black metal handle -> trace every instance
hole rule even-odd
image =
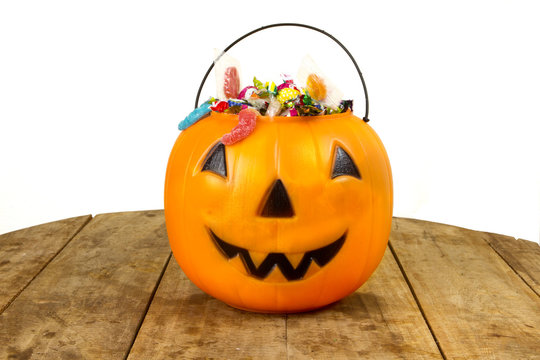
[[[325,35],[331,39],[339,45],[347,54],[353,63],[357,71],[362,83],[364,92],[365,100],[365,115],[363,119],[366,122],[370,121],[368,117],[369,111],[369,102],[367,88],[362,74],[353,56],[343,44],[333,36],[325,31],[315,27],[308,25],[297,23],[277,23],[275,24],[267,25],[252,31],[242,36],[233,42],[223,50],[224,54],[226,52],[239,42],[249,36],[260,31],[270,28],[284,26],[293,26],[307,28],[321,33]],[[195,102],[195,108],[199,107],[198,106],[200,95],[205,82],[209,74],[214,67],[214,63],[212,63],[203,78],[198,90]]]

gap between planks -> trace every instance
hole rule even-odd
[[[415,288],[418,302],[426,316],[437,339],[447,358],[491,358],[495,359],[526,358],[537,358],[537,324],[540,319],[537,312],[538,298],[536,292],[530,292],[530,285],[523,286],[524,278],[515,276],[521,263],[519,258],[506,257],[512,255],[513,243],[508,247],[502,247],[503,253],[499,254],[485,242],[491,240],[489,234],[453,226],[411,219],[398,219],[395,236],[391,241],[392,250],[396,253],[411,285]],[[528,263],[535,264],[537,258],[536,254],[526,259]],[[501,238],[494,239],[500,242],[505,239]],[[533,287],[537,278],[533,276]],[[519,267],[509,266],[509,262]]]
[[[125,354],[124,359],[125,360],[127,359],[135,342],[144,321],[146,317],[151,304],[154,298],[158,288],[161,282],[169,263],[172,256],[172,252],[170,252],[169,255],[157,280],[155,286],[147,303],[145,310],[144,310],[136,329],[132,340]]]
[[[0,317],[0,343],[9,344],[7,348],[0,346],[0,358],[23,358],[32,352],[36,357],[51,358],[113,358],[122,359],[133,337],[163,267],[170,254],[162,211],[145,211],[97,215],[42,272]]]
[[[433,339],[443,359],[447,360],[447,358],[443,351],[437,338],[428,319],[412,285],[392,245],[390,241],[388,243],[388,247],[392,254],[399,268],[404,279],[407,284],[412,295],[426,324]]]
[[[52,261],[62,252],[65,248],[93,219],[92,215],[87,215],[88,219],[82,224],[80,226],[73,234],[65,243],[64,245],[60,247],[48,261],[43,264],[43,265],[35,275],[15,294],[4,306],[0,308],[0,316],[10,306],[29,285],[33,282]]]
[[[203,293],[191,283],[175,262],[171,260],[152,301],[128,356],[129,359],[162,359],[167,357],[186,358],[273,358],[279,359],[310,358],[315,354],[320,358],[361,358],[367,356],[378,359],[403,358],[405,353],[414,358],[443,359],[413,296],[389,248],[377,272],[361,290],[339,302],[322,309],[306,313],[281,316],[251,313],[234,309]],[[395,283],[395,287],[388,288],[387,282]],[[266,328],[263,336],[257,329]],[[210,314],[211,319],[206,319],[206,314]],[[198,317],[197,311],[204,315]]]
[[[540,295],[532,285],[524,278],[520,272],[516,270],[514,266],[511,263],[490,241],[485,238],[484,239],[486,242],[491,248],[513,271],[539,298],[540,296]],[[514,239],[515,241],[519,241],[519,239],[515,238]],[[492,236],[491,234],[488,235]]]
[[[483,234],[482,238],[488,245],[506,264],[533,292],[536,296],[540,297],[540,292],[537,287],[534,286],[539,282],[532,279],[527,280],[519,270],[522,264],[521,264],[512,258],[512,254],[506,254],[504,253],[507,248],[499,248],[500,244],[497,242],[497,238],[502,237],[506,238],[507,244],[512,242],[515,244],[522,242],[540,245],[540,243],[515,237],[513,236],[475,230],[455,225],[448,224],[425,220],[403,217],[393,217],[394,223],[396,219],[411,220],[416,220],[432,224],[449,226],[466,231],[468,231]],[[397,261],[397,255],[394,249],[392,247],[392,252]],[[397,262],[400,266],[401,269],[401,263]],[[532,271],[536,271],[534,267]]]

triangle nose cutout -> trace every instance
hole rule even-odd
[[[281,180],[279,178],[272,186],[272,187],[267,198],[264,200],[265,202],[260,215],[263,217],[281,217],[281,218],[294,216],[294,212],[287,192]]]

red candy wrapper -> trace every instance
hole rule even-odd
[[[238,125],[234,127],[230,133],[223,136],[221,142],[225,145],[231,145],[237,142],[242,140],[248,136],[254,131],[257,117],[259,114],[256,110],[248,108],[240,111],[238,115],[239,119]]]
[[[217,101],[219,102],[212,104],[214,105],[209,108],[213,111],[220,112],[224,112],[228,107],[229,109],[229,105],[227,101]]]

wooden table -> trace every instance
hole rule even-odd
[[[368,282],[352,295],[323,309],[305,314],[279,315],[255,314],[234,309],[200,291],[185,276],[171,255],[162,211],[140,211],[75,217],[0,235],[0,359],[181,359],[204,358],[229,359],[395,359],[540,359],[540,247],[535,243],[505,236],[412,219],[394,218],[390,245],[381,264]]]

